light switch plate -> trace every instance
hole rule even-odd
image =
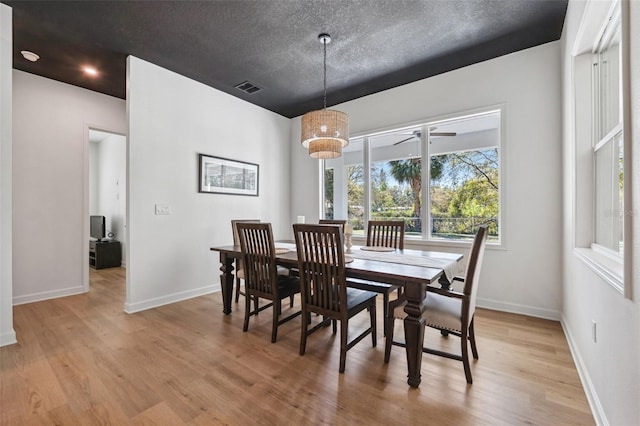
[[[158,215],[170,215],[171,213],[171,206],[167,204],[155,204],[155,214]]]

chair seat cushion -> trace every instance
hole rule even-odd
[[[290,277],[284,276],[279,275],[277,284],[278,286],[278,293],[281,298],[284,298],[289,296],[300,292],[300,288],[299,279],[294,277]]]
[[[429,293],[426,297],[424,301],[426,308],[422,315],[425,320],[425,325],[436,328],[458,332],[461,332],[462,327],[461,320],[461,300],[434,293]],[[404,310],[406,303],[403,303],[395,308],[393,314],[395,319],[403,319],[407,316]]]
[[[237,276],[235,277],[243,280],[245,279],[245,273],[244,269],[239,269],[241,268],[237,269],[236,270],[235,275]]]
[[[347,288],[347,310],[350,310],[358,305],[366,303],[375,298],[378,295],[374,292],[368,291],[355,289],[351,288]]]
[[[347,280],[347,286],[356,289],[371,291],[377,293],[389,293],[393,291],[399,287],[391,284],[365,280],[359,279],[351,278]]]

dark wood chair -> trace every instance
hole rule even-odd
[[[376,347],[376,293],[348,288],[345,276],[345,262],[343,244],[343,235],[339,227],[320,225],[312,225],[294,224],[293,227],[297,249],[301,290],[302,310],[303,314],[300,347],[300,356],[305,354],[307,337],[331,321],[334,334],[336,330],[336,321],[340,321],[340,374],[345,371],[346,352],[370,333],[372,337],[372,345]],[[351,341],[348,340],[348,320],[367,308],[370,313],[370,326]],[[323,316],[323,321],[309,329],[312,312]]]
[[[236,290],[235,295],[235,303],[238,303],[240,294],[244,295],[244,292],[241,291],[241,281],[245,279],[245,271],[244,271],[242,259],[238,259],[235,263]],[[239,236],[237,228],[237,223],[260,223],[260,219],[240,219],[238,220],[231,220],[232,229],[233,237],[233,242],[234,246],[239,246],[240,244]]]
[[[321,219],[320,221],[319,219],[319,224],[330,225],[340,225],[343,232],[344,233],[345,226],[348,220],[323,219]]]
[[[474,316],[478,283],[483,259],[487,236],[487,226],[483,225],[479,229],[473,241],[464,278],[456,276],[456,280],[464,282],[463,293],[427,286],[427,296],[422,303],[427,307],[422,316],[425,321],[424,325],[461,337],[461,354],[459,355],[428,348],[423,348],[423,352],[458,360],[463,362],[467,383],[472,384],[472,377],[470,367],[468,349],[469,342],[474,359],[478,359],[474,330]],[[385,348],[385,364],[389,361],[392,344],[405,347],[404,343],[393,342],[394,324],[394,319],[404,319],[407,314],[403,311],[407,301],[401,299],[391,301],[389,315],[385,320],[386,337]]]
[[[366,245],[371,246],[390,247],[398,249],[403,249],[404,245],[404,237],[405,225],[404,221],[391,221],[368,221],[368,227]],[[352,280],[351,286],[363,290],[372,291],[383,295],[383,310],[384,318],[386,318],[388,313],[389,299],[390,294],[397,289],[400,295],[401,289],[397,286],[389,284],[362,280]]]
[[[237,226],[245,271],[245,314],[243,332],[248,330],[249,317],[272,306],[273,312],[272,333],[271,342],[276,343],[278,326],[300,315],[300,310],[280,320],[282,309],[282,299],[291,297],[300,292],[299,280],[293,277],[278,275],[275,258],[275,247],[270,223],[237,223]],[[259,308],[259,298],[271,300],[269,304]],[[255,309],[251,311],[251,298],[255,301]]]
[[[404,249],[405,222],[402,220],[370,220],[368,223],[366,245],[369,246],[392,247],[398,249]]]

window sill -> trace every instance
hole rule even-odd
[[[472,240],[455,241],[451,240],[428,240],[417,238],[405,238],[404,243],[405,248],[410,249],[435,250],[438,248],[453,249],[461,249],[468,250],[472,244]],[[487,241],[486,250],[506,250],[504,243]],[[366,237],[359,235],[353,235],[353,243],[357,245],[366,245]]]
[[[610,285],[621,294],[624,295],[623,265],[621,261],[591,248],[574,248],[574,255],[583,262],[609,285]]]

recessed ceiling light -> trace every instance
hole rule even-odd
[[[87,74],[91,76],[96,76],[98,75],[98,71],[93,67],[89,66],[84,66],[83,69],[83,71]]]
[[[27,60],[32,61],[30,62],[35,62],[40,58],[37,54],[30,51],[24,50],[22,51],[21,52],[22,56]]]

